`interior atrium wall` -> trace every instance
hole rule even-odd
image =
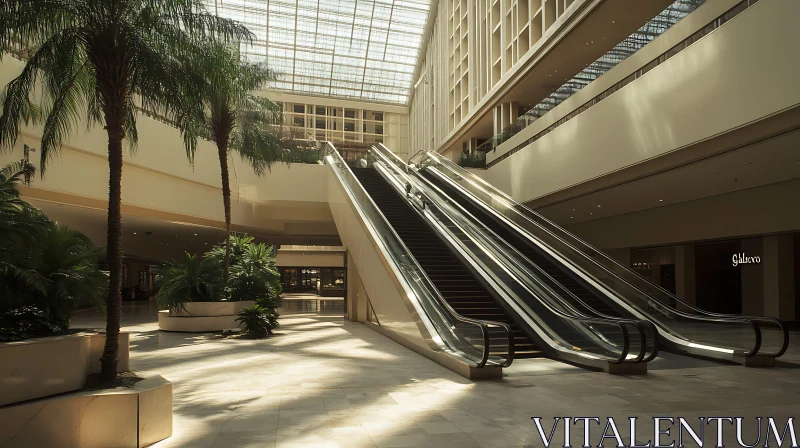
[[[382,143],[395,152],[404,157],[408,152],[408,115],[403,107],[318,97],[290,95],[266,91],[265,95],[281,103],[283,112],[283,123],[296,138],[312,140],[318,142],[332,141],[337,148],[350,149],[369,148],[372,144]]]
[[[544,38],[564,22],[563,18],[573,13],[586,0],[442,0],[432,14],[433,26],[429,26],[431,33],[420,64],[419,76],[415,81],[410,105],[412,146],[430,150],[437,149],[449,134],[473,112],[476,106],[498,87],[521,59],[540,47]]]

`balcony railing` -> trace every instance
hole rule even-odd
[[[561,103],[646,45],[703,4],[706,0],[678,0],[630,36],[558,89],[548,97],[519,118],[500,133],[475,149],[475,153],[484,154],[492,150],[533,123]],[[681,42],[652,60],[625,78],[530,138],[520,143],[499,157],[486,164],[484,168],[490,168],[535,141],[543,137],[568,121],[574,118],[677,54],[760,0],[744,0],[739,3]]]

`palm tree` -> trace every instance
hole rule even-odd
[[[207,39],[214,38],[222,41],[251,40],[252,36],[244,26],[207,13],[201,0],[3,0],[0,9],[0,50],[5,51],[22,48],[27,60],[21,74],[7,85],[3,102],[3,114],[0,118],[0,147],[13,148],[21,125],[40,120],[44,122],[41,144],[41,175],[45,172],[46,164],[84,114],[89,126],[102,125],[108,134],[109,188],[107,233],[107,257],[110,273],[107,303],[106,343],[101,360],[101,380],[109,384],[116,378],[118,337],[120,324],[122,267],[121,182],[123,159],[122,141],[127,137],[132,150],[136,144],[136,105],[173,121],[182,130],[188,153],[194,150],[196,138],[188,122],[200,113],[199,88],[188,81],[187,70],[199,68],[196,60],[207,60]],[[41,86],[41,104],[33,104],[32,95]]]
[[[108,280],[98,267],[99,251],[85,235],[49,220],[43,213],[20,198],[19,186],[25,177],[34,175],[34,167],[23,160],[0,168],[0,312],[30,304],[47,313],[51,320],[63,323],[68,321],[70,312],[76,305],[88,299],[97,304],[102,304]]]
[[[275,126],[282,119],[280,106],[266,98],[253,93],[275,78],[274,72],[263,65],[244,61],[237,50],[222,42],[215,42],[210,53],[210,60],[201,62],[208,69],[203,71],[205,91],[202,98],[206,101],[203,135],[209,138],[216,144],[220,163],[226,234],[226,248],[224,266],[224,278],[227,283],[230,267],[231,208],[231,193],[229,179],[228,154],[232,151],[237,153],[250,164],[255,173],[260,177],[274,163],[284,159],[280,141],[275,132]]]

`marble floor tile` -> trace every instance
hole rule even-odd
[[[624,423],[630,415],[645,419],[661,415],[692,417],[717,415],[795,417],[800,406],[800,349],[795,332],[788,352],[775,369],[755,369],[695,360],[674,365],[675,355],[661,357],[647,376],[615,376],[581,369],[547,359],[518,360],[504,372],[503,380],[472,382],[399,345],[361,324],[348,322],[339,316],[310,313],[284,313],[278,335],[260,340],[222,339],[218,336],[159,332],[153,307],[125,304],[122,329],[131,333],[131,365],[135,370],[156,372],[173,382],[173,436],[152,446],[157,447],[203,448],[230,447],[306,448],[415,447],[458,448],[543,446],[531,416],[541,416],[547,426],[554,416],[611,416]],[[103,328],[103,318],[87,310],[73,316],[72,326],[86,328]],[[581,445],[580,428],[572,434],[573,447]],[[652,422],[641,422],[642,435],[652,432]],[[753,429],[746,429],[745,436],[755,441]],[[560,444],[561,429],[553,437]]]

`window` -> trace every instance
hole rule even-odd
[[[300,104],[296,104],[294,105],[293,106],[293,112],[298,113],[305,113],[305,105]]]
[[[377,121],[383,121],[383,113],[381,112],[375,112],[374,115],[374,119]]]
[[[301,117],[295,117],[293,122],[294,126],[303,127],[305,127],[305,119]]]
[[[325,120],[323,119],[319,119],[315,121],[317,122],[316,123],[315,127],[318,129],[325,129],[326,127]]]
[[[326,108],[323,106],[316,106],[316,115],[320,115],[325,116],[326,114]]]
[[[344,125],[344,131],[353,132],[355,131],[355,123],[351,122],[345,122]]]
[[[381,135],[383,134],[383,126],[381,125],[376,125],[375,128],[375,133]]]

